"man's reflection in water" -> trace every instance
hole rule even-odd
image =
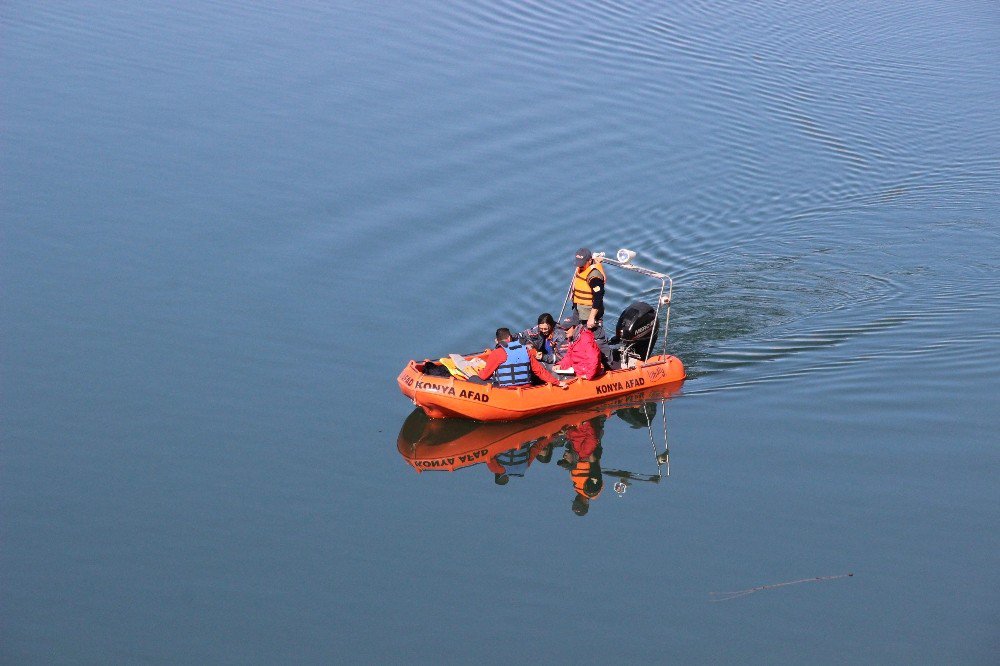
[[[565,429],[566,449],[562,458],[557,464],[569,470],[574,492],[571,508],[576,515],[583,516],[588,513],[590,501],[597,498],[603,489],[604,484],[600,463],[602,452],[601,443],[607,416],[601,415]]]
[[[534,441],[529,441],[514,449],[507,450],[490,457],[486,462],[487,468],[494,473],[494,482],[498,485],[506,485],[511,477],[523,477],[531,463],[538,458],[540,462],[546,463],[552,458],[552,436],[546,436]]]

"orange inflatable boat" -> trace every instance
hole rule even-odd
[[[633,367],[608,371],[593,380],[569,379],[566,390],[550,385],[507,387],[478,384],[453,376],[447,378],[424,375],[425,362],[410,361],[397,378],[401,391],[431,418],[457,417],[483,421],[510,421],[583,404],[606,400],[645,389],[679,382],[685,378],[684,366],[678,358],[667,355],[658,355],[643,361],[636,361]]]
[[[604,401],[635,392],[679,382],[685,378],[685,368],[679,359],[666,353],[666,333],[669,322],[669,307],[672,294],[672,281],[670,277],[632,264],[635,253],[620,249],[616,259],[607,258],[601,253],[594,254],[606,265],[614,266],[660,280],[661,287],[656,307],[640,302],[631,304],[619,318],[614,339],[620,346],[615,352],[618,369],[608,370],[594,379],[566,378],[568,387],[564,389],[550,385],[503,387],[472,382],[460,371],[455,370],[447,377],[432,375],[424,371],[436,365],[429,360],[409,362],[397,378],[400,391],[431,418],[462,418],[480,421],[510,421],[590,403]],[[653,354],[661,324],[661,306],[666,306],[662,325],[664,330],[662,354]],[[471,360],[474,355],[459,357],[451,357],[459,362]],[[560,318],[570,296],[568,292]]]

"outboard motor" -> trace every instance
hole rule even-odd
[[[655,345],[658,334],[658,328],[655,308],[646,303],[637,301],[633,303],[624,310],[620,316],[617,324],[615,337],[621,345],[620,357],[623,364],[627,363],[629,357],[641,359],[645,359],[648,353]]]
[[[633,429],[648,428],[651,424],[657,412],[657,404],[654,402],[648,402],[639,406],[622,408],[614,412],[620,419],[624,421]]]

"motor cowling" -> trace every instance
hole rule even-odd
[[[657,411],[657,404],[654,402],[647,402],[640,406],[621,408],[614,413],[629,425],[632,429],[645,428],[650,426]]]
[[[629,354],[644,359],[657,340],[658,332],[655,308],[646,303],[637,301],[628,306],[620,315],[616,329],[616,336],[622,347],[623,354]]]

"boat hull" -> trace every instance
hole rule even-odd
[[[410,361],[397,378],[402,393],[409,398],[431,418],[461,418],[487,422],[517,420],[540,414],[566,409],[574,406],[603,401],[651,388],[679,382],[685,378],[685,370],[680,360],[670,355],[661,355],[636,363],[635,367],[609,371],[594,380],[570,379],[566,390],[550,385],[514,387],[500,387],[478,384],[454,377],[435,377],[422,374],[423,362]]]

